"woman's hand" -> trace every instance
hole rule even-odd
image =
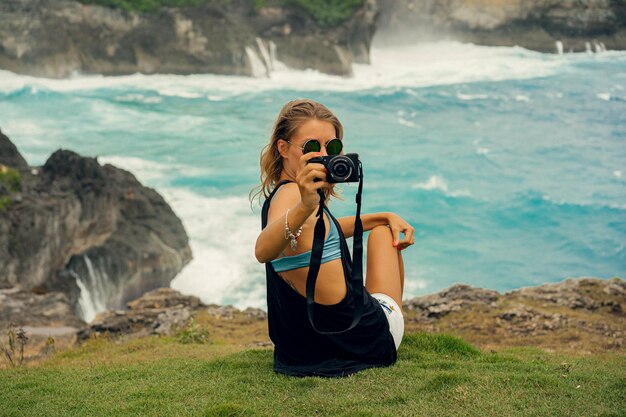
[[[321,153],[310,152],[303,155],[299,161],[299,168],[296,174],[296,181],[298,185],[301,197],[302,204],[308,209],[313,210],[318,206],[320,199],[317,190],[329,185],[326,181],[326,170],[323,164],[319,163],[308,163],[309,160],[313,158],[321,155]],[[319,181],[314,180],[319,179]]]
[[[400,250],[406,249],[409,246],[414,244],[414,228],[403,219],[399,216],[393,213],[388,213],[387,218],[388,225],[391,230],[393,238],[393,246]],[[404,233],[404,238],[400,240],[400,232]]]

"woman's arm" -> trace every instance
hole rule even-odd
[[[409,246],[414,244],[414,228],[398,215],[390,212],[377,213],[361,215],[361,221],[363,225],[363,231],[369,231],[375,227],[381,225],[388,225],[393,236],[393,246],[400,250],[404,249]],[[354,233],[354,228],[355,216],[350,216],[337,219],[342,229],[343,233],[346,238],[352,237]],[[401,238],[400,233],[405,235]]]
[[[283,201],[283,205],[276,204],[277,207],[272,207],[279,215],[272,216],[273,220],[268,218],[268,224],[262,231],[257,239],[255,247],[255,255],[257,260],[261,263],[267,263],[277,258],[286,247],[289,242],[285,237],[285,213],[289,204],[285,205]],[[302,226],[315,209],[306,208],[300,201],[289,209],[288,218],[288,222],[291,232],[295,233],[301,225]]]
[[[326,174],[324,165],[320,163],[307,163],[311,159],[322,154],[311,152],[300,156],[299,167],[296,177],[296,183],[285,184],[274,196],[269,209],[267,226],[263,229],[256,241],[255,250],[256,259],[261,263],[266,263],[276,259],[285,248],[289,242],[285,237],[285,215],[288,209],[288,225],[292,233],[296,232],[300,226],[304,225],[309,216],[314,212],[319,203],[318,189],[329,185],[326,181]]]
[[[363,232],[369,231],[375,227],[381,225],[388,225],[389,223],[388,219],[390,213],[384,212],[379,212],[381,213],[364,214],[360,216],[363,227]],[[337,219],[341,226],[341,228],[345,237],[348,238],[352,237],[354,233],[355,216],[349,216],[343,217]]]

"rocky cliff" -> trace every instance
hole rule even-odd
[[[601,51],[605,49],[626,49],[626,0],[365,0],[346,21],[332,27],[318,23],[310,13],[293,1],[205,0],[200,6],[168,8],[145,12],[137,12],[82,3],[75,0],[1,0],[0,5],[0,68],[18,73],[49,77],[66,77],[76,72],[110,75],[168,73],[181,74],[206,73],[268,77],[279,61],[294,69],[316,69],[324,73],[347,76],[352,73],[352,63],[368,63],[370,46],[375,33],[381,44],[451,39],[485,45],[506,46],[517,45],[542,52]]]
[[[290,4],[267,7],[257,7],[262,3],[272,4],[276,2],[256,2],[248,0],[214,1],[208,0],[199,6],[191,7],[168,8],[142,13],[85,4],[69,0],[1,0],[0,5],[0,68],[18,73],[49,77],[65,77],[75,72],[114,75],[141,73],[173,73],[178,74],[205,73],[264,76],[271,71],[276,59],[295,69],[313,68],[329,74],[350,75],[352,62],[368,62],[370,42],[374,32],[374,21],[377,13],[375,0],[367,0],[343,25],[332,27],[322,27],[303,9]]]
[[[101,166],[96,159],[83,157],[66,150],[58,150],[40,167],[29,167],[9,139],[0,132],[0,288],[10,288],[1,303],[0,323],[4,324],[27,317],[28,325],[43,325],[70,321],[72,326],[78,322],[67,316],[68,312],[81,319],[90,320],[98,311],[119,307],[149,290],[167,285],[191,259],[191,252],[183,225],[160,195],[155,190],[142,186],[132,174],[108,164]]]
[[[405,331],[447,332],[457,335],[483,348],[499,348],[511,346],[536,346],[548,349],[593,352],[623,349],[626,336],[626,280],[615,278],[610,280],[583,278],[521,289],[502,294],[496,291],[459,284],[434,294],[404,300]],[[195,297],[182,295],[164,287],[128,304],[129,310],[104,312],[76,336],[79,343],[92,336],[103,335],[134,337],[150,334],[168,334],[176,329],[170,324],[183,325],[193,316],[200,323],[204,323],[216,338],[230,339],[229,334],[238,334],[233,342],[259,345],[270,344],[264,320],[261,327],[259,321],[265,319],[265,312],[255,309],[241,311],[229,306],[205,306]]]
[[[422,331],[447,333],[459,336],[484,350],[505,348],[515,346],[534,346],[548,350],[587,353],[623,350],[626,336],[626,281],[619,278],[607,279],[579,278],[557,283],[525,288],[502,294],[496,291],[459,284],[437,293],[405,300],[403,304],[406,332]],[[77,323],[61,293],[36,294],[12,289],[0,290],[0,318],[13,311],[15,325],[22,327],[30,338],[26,354],[34,360],[47,354],[46,339],[52,336],[58,349],[71,349],[91,338],[104,337],[115,339],[119,343],[125,339],[148,336],[173,336],[192,324],[208,331],[211,341],[251,347],[258,346],[271,346],[267,328],[266,312],[252,307],[242,311],[230,306],[205,305],[196,297],[182,294],[170,288],[157,288],[128,303],[124,309],[116,309],[100,312],[90,324]],[[0,332],[0,342],[7,338]]]
[[[557,48],[567,52],[600,51],[604,49],[626,49],[626,1],[619,0],[430,0],[379,0],[380,16],[378,22],[378,35],[381,41],[395,43],[448,38],[485,45],[508,46],[518,45],[530,49],[545,52],[557,52]]]

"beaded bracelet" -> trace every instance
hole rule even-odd
[[[290,244],[292,251],[295,251],[297,247],[297,240],[300,235],[301,235],[302,231],[302,226],[300,226],[295,236],[289,228],[288,223],[288,218],[289,208],[285,216],[285,238],[286,240],[290,240]]]

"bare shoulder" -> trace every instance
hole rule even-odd
[[[284,216],[287,210],[297,204],[300,200],[300,192],[297,183],[292,182],[284,184],[280,187],[271,200],[268,215],[268,223],[272,222],[277,218]]]

